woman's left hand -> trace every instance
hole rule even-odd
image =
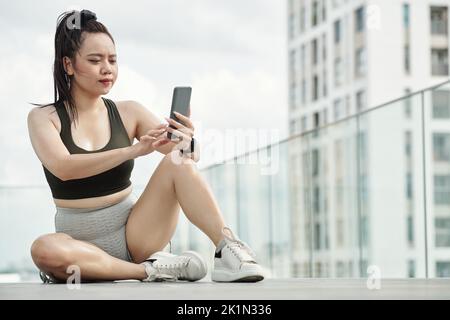
[[[190,148],[191,141],[194,134],[195,129],[192,122],[189,117],[183,115],[177,112],[174,112],[175,116],[186,125],[184,125],[173,119],[165,117],[169,124],[174,126],[176,129],[168,127],[167,126],[166,131],[172,133],[172,139],[171,141],[177,144],[181,144],[179,149],[185,150]],[[178,137],[174,139],[174,135]]]

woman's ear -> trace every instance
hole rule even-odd
[[[63,58],[63,63],[64,69],[69,76],[70,76],[74,74],[72,62],[70,58],[66,56],[64,57]]]

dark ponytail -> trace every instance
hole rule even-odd
[[[54,102],[45,105],[37,104],[33,104],[41,107],[41,108],[53,105],[56,107],[57,102],[67,102],[68,105],[71,122],[78,119],[75,103],[70,91],[70,83],[73,76],[68,76],[64,69],[63,58],[67,55],[73,62],[80,47],[84,39],[83,33],[104,33],[109,36],[114,44],[114,40],[106,27],[100,22],[98,22],[95,13],[88,10],[79,11],[75,10],[73,11],[65,12],[58,17],[54,43],[55,47],[55,56],[53,69],[54,89]],[[64,107],[65,104],[60,105]]]

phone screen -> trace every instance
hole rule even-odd
[[[189,116],[190,100],[192,89],[191,87],[175,87],[173,93],[171,109],[170,114],[170,118],[185,125],[182,120],[178,119],[174,113],[175,111],[185,116]],[[169,131],[167,136],[170,140],[173,135]],[[170,127],[176,129],[172,124]]]

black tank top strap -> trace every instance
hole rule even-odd
[[[111,100],[106,98],[102,98],[105,102],[105,104],[109,110],[110,121],[112,128],[115,128],[117,132],[121,135],[128,137],[128,133],[124,125],[119,112],[115,103]]]
[[[55,108],[58,114],[60,120],[61,126],[61,130],[60,135],[65,136],[63,137],[67,138],[70,136],[67,134],[71,133],[67,130],[70,130],[71,126],[70,117],[63,102],[59,99],[55,104]]]

